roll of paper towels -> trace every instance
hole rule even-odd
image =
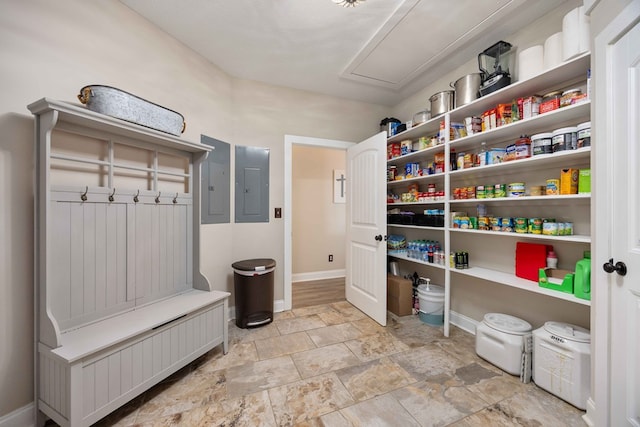
[[[544,50],[542,45],[536,45],[524,50],[520,52],[518,59],[519,81],[525,80],[537,75],[543,71],[543,52]]]
[[[545,70],[558,66],[559,64],[563,62],[563,32],[557,32],[546,39],[544,46],[544,59],[543,64]]]
[[[565,61],[589,50],[590,46],[589,41],[590,26],[589,17],[585,15],[583,5],[568,12],[563,19],[562,33],[563,35],[563,59]]]

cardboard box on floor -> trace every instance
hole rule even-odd
[[[394,276],[388,273],[387,280],[387,310],[398,316],[404,316],[412,314],[413,300],[413,289],[411,280],[403,278],[399,276]]]

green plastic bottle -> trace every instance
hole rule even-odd
[[[590,278],[591,266],[591,256],[590,251],[584,251],[584,258],[578,261],[576,264],[575,270],[574,295],[578,298],[589,300],[591,299],[591,282]]]

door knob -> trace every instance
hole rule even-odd
[[[611,258],[608,262],[603,265],[603,268],[605,272],[610,273],[617,272],[619,275],[624,276],[627,274],[627,268],[625,263],[621,261],[616,262],[618,263],[613,264],[613,258]]]
[[[376,237],[375,235],[375,240],[379,242],[383,240],[383,236],[381,235],[377,235]]]

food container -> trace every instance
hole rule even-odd
[[[447,91],[442,91],[435,94],[430,97],[429,100],[431,104],[431,114],[435,117],[443,114],[453,109],[455,104],[455,94],[453,90],[449,90]]]
[[[404,140],[400,142],[401,148],[401,155],[406,155],[411,153],[413,145],[412,140]]]
[[[510,183],[508,186],[507,196],[510,197],[520,197],[525,195],[525,184],[520,182],[518,183]]]
[[[482,115],[482,131],[487,131],[493,129],[497,127],[497,109],[493,108],[485,111]]]
[[[544,186],[531,186],[530,189],[530,195],[533,196],[543,196],[546,192],[546,187]]]
[[[78,97],[81,103],[85,104],[89,110],[173,135],[180,136],[184,131],[186,126],[184,118],[181,114],[114,87],[99,85],[91,85],[81,88]]]
[[[542,102],[543,98],[539,96],[529,96],[531,97],[524,98],[522,102],[522,110],[521,119],[528,119],[533,117],[539,115],[540,111],[540,105]]]
[[[570,150],[575,149],[577,144],[577,127],[569,127],[558,129],[553,131],[552,136],[552,145],[554,153],[559,151]]]
[[[541,114],[555,110],[560,108],[560,100],[562,95],[562,91],[555,91],[544,95],[541,103],[539,109],[539,113]]]
[[[541,134],[531,135],[532,155],[551,154],[553,151],[553,147],[552,143],[553,139],[553,133],[539,133]]]
[[[516,233],[520,233],[522,234],[527,233],[528,229],[528,220],[529,219],[520,217],[521,218],[515,218],[515,231]]]
[[[528,232],[532,234],[542,234],[542,232],[543,222],[541,218],[530,218],[528,222]]]
[[[585,122],[578,125],[576,129],[577,129],[577,148],[581,148],[590,146],[591,128],[591,122]]]
[[[535,356],[532,369],[533,379],[537,385],[582,410],[586,409],[591,390],[591,346],[590,331],[575,325],[549,321],[542,327],[533,331],[533,352]]]
[[[515,219],[510,217],[503,217],[501,223],[501,231],[506,232],[511,232],[515,231]]]
[[[429,120],[431,117],[430,111],[426,110],[424,110],[417,113],[413,116],[413,126],[416,126],[421,124]]]
[[[550,179],[546,180],[546,194],[549,195],[558,195],[559,193],[560,180],[558,179]]]
[[[543,222],[542,227],[542,234],[545,235],[557,236],[558,234],[558,223],[554,222]]]
[[[496,126],[499,127],[508,124],[512,123],[511,112],[511,104],[505,104],[498,104],[496,111]]]
[[[494,187],[494,197],[499,198],[506,197],[506,185],[504,184],[495,184]]]
[[[481,73],[471,73],[459,78],[455,83],[451,83],[450,86],[455,89],[455,106],[458,107],[470,103],[479,97],[479,91],[482,81],[482,77]]]
[[[560,195],[578,194],[578,187],[579,169],[568,168],[570,169],[562,169],[560,177]]]
[[[563,92],[560,101],[560,107],[564,107],[569,106],[573,104],[575,100],[579,99],[582,94],[581,90],[578,88],[574,88],[576,89],[570,89]]]

